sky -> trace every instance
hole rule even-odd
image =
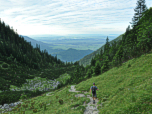
[[[21,35],[40,35],[49,34],[54,35],[81,34],[123,34],[130,23],[128,22],[132,22],[132,19],[134,15],[134,10],[136,7],[137,0],[0,0],[0,19],[15,30],[17,29],[17,33]],[[149,9],[152,5],[152,0],[146,0],[146,4]]]

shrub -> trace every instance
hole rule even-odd
[[[4,68],[8,68],[8,63],[7,65],[6,63],[1,66]]]
[[[63,103],[63,100],[61,99],[60,98],[59,102],[62,106]]]
[[[37,113],[37,109],[33,109],[33,113]]]
[[[43,105],[42,101],[40,104],[39,102],[39,106],[41,109]]]
[[[38,95],[42,92],[41,91],[40,92],[38,88],[37,87],[35,91],[36,95]]]
[[[131,65],[129,62],[128,67],[128,68],[132,66]]]
[[[56,98],[57,100],[59,96],[56,96]]]
[[[4,63],[2,62],[4,61],[0,61],[0,64]]]

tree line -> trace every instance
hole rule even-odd
[[[127,28],[125,33],[122,37],[122,40],[116,41],[118,42],[115,41],[110,44],[107,36],[106,43],[103,50],[101,49],[99,54],[96,54],[94,58],[92,58],[91,63],[91,65],[87,65],[86,67],[87,71],[87,77],[90,77],[98,75],[103,73],[114,67],[118,67],[130,59],[138,57],[151,51],[152,47],[152,8],[148,9],[147,8],[145,4],[145,0],[141,0],[137,1],[137,7],[133,10],[136,12],[135,15],[132,20],[132,29],[130,28],[130,24]]]

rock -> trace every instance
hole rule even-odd
[[[9,108],[9,104],[4,104],[3,108],[5,109]]]
[[[33,90],[31,91],[36,90],[36,88],[40,87],[39,90],[40,91],[44,91],[42,90],[46,91],[49,91],[51,89],[55,89],[56,88],[59,83],[60,85],[60,82],[58,81],[56,82],[55,80],[47,81],[42,81],[44,82],[38,81],[40,82],[35,82],[32,80],[30,81],[29,81],[28,85],[30,85],[30,88],[27,88],[27,90]],[[4,111],[0,111],[0,113],[6,113],[7,111],[11,111],[12,109],[12,107],[14,107],[20,103],[22,104],[22,102],[18,101],[18,102],[7,104],[2,105],[4,106],[0,105],[0,109],[4,109]],[[48,84],[54,87],[52,88],[46,88],[46,90],[44,86],[43,88],[43,84],[47,84],[45,83],[50,83],[52,84]],[[22,88],[15,90],[16,89],[11,89],[11,91],[15,91],[26,90],[24,89],[20,89]]]
[[[8,105],[10,106],[8,107],[14,107],[15,106],[14,103],[12,103]]]

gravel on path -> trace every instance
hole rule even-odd
[[[87,98],[91,99],[90,100],[89,104],[88,102],[85,112],[84,110],[84,114],[98,114],[99,112],[100,111],[96,108],[99,106],[102,106],[102,104],[98,105],[97,102],[100,100],[97,99],[95,100],[95,104],[93,104],[93,99],[94,98],[90,97],[90,95],[87,95]],[[70,90],[68,91],[71,92],[79,92],[81,91],[76,91],[75,86],[77,85],[72,85]],[[75,97],[85,97],[85,95],[83,94],[79,94],[75,95]],[[84,102],[83,106],[85,106],[86,105]],[[83,93],[87,93],[89,92],[85,92]],[[74,109],[73,107],[72,109]],[[92,105],[94,106],[91,106]]]

